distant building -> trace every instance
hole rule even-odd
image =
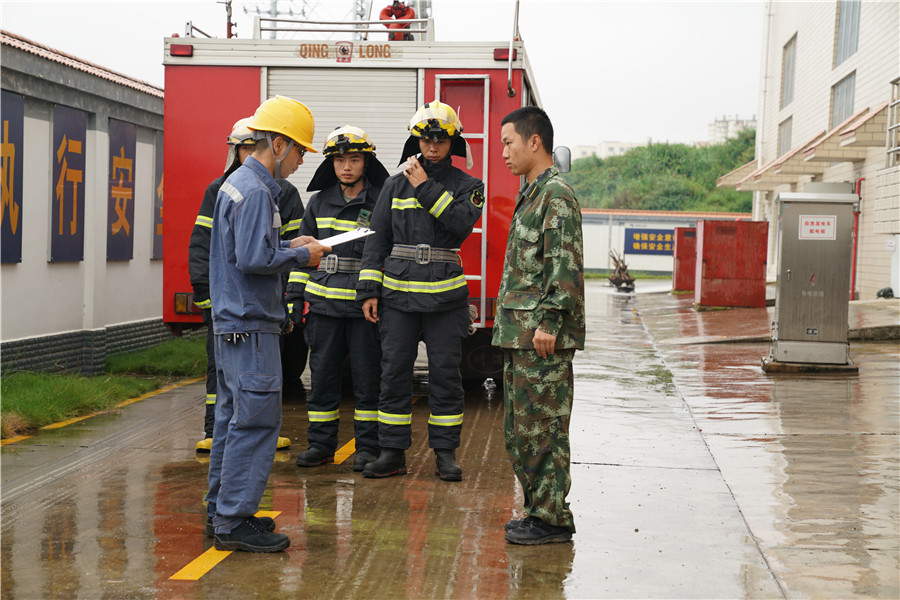
[[[635,148],[647,146],[646,143],[623,142],[613,141],[605,141],[593,146],[575,146],[572,150],[572,159],[575,160],[588,157],[593,156],[603,159],[613,156],[620,156]]]
[[[767,10],[762,85],[760,90],[755,160],[719,178],[718,186],[754,192],[754,220],[769,220],[769,276],[776,276],[779,224],[777,198],[781,192],[802,192],[809,182],[845,182],[848,191],[858,190],[860,201],[856,236],[855,290],[861,299],[875,299],[877,290],[890,286],[896,295],[900,289],[900,97],[900,5],[896,2],[862,2],[858,0],[842,0],[827,2],[768,2]]]
[[[752,129],[756,127],[757,123],[755,116],[748,119],[743,119],[736,115],[733,117],[724,116],[720,119],[718,118],[708,126],[708,140],[709,144],[719,144],[723,143],[727,140],[736,137],[743,129]]]

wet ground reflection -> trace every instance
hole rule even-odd
[[[642,314],[671,370],[678,389],[693,414],[718,465],[778,581],[788,597],[897,597],[900,592],[900,552],[897,533],[900,514],[898,425],[900,421],[900,385],[897,342],[852,343],[851,354],[860,367],[860,376],[817,374],[766,376],[759,369],[759,358],[768,352],[768,344],[682,344],[693,336],[718,337],[737,329],[743,337],[766,333],[760,311],[723,311],[731,319],[703,320],[700,327],[694,315],[680,312],[676,323],[650,315],[666,313],[671,298],[646,299],[653,308]]]
[[[277,512],[276,525],[293,540],[287,552],[272,555],[232,554],[193,580],[172,580],[173,574],[207,556],[212,542],[203,536],[206,464],[192,452],[203,412],[203,384],[195,384],[134,404],[115,414],[91,419],[2,448],[2,598],[671,598],[898,597],[898,572],[900,372],[897,343],[854,343],[851,352],[861,367],[859,376],[766,376],[758,366],[767,344],[746,341],[769,333],[766,309],[695,313],[688,298],[661,294],[620,295],[596,281],[588,283],[588,348],[576,357],[576,398],[572,421],[573,485],[570,497],[578,529],[574,543],[531,548],[506,545],[502,527],[523,502],[502,443],[502,390],[489,401],[483,388],[468,389],[460,459],[465,481],[456,483],[437,480],[426,436],[427,402],[415,403],[408,476],[370,481],[351,471],[352,460],[315,469],[297,469],[293,460],[306,446],[306,407],[304,394],[286,397],[282,434],[292,438],[293,448],[279,454],[260,509]],[[341,407],[340,444],[351,441],[353,407],[348,395]],[[415,395],[427,394],[427,381],[417,377]],[[742,343],[708,343],[737,335]]]

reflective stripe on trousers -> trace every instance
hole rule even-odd
[[[428,402],[431,412],[428,425],[429,446],[433,448],[455,448],[459,446],[464,400],[464,394],[459,367],[461,360],[461,340],[466,335],[469,323],[468,305],[445,311],[426,313],[400,311],[383,304],[380,308],[380,327],[383,353],[382,364],[381,397],[379,403],[379,445],[389,448],[406,449],[411,446],[412,379],[418,349],[419,332],[423,332],[428,356],[429,374],[429,395]]]
[[[338,446],[339,412],[343,376],[342,369],[344,358],[349,354],[355,402],[354,432],[357,450],[365,449],[375,453],[378,447],[377,434],[377,413],[381,355],[377,326],[361,318],[345,318],[333,317],[311,312],[307,317],[304,332],[310,348],[309,362],[311,381],[311,390],[308,400],[310,421],[307,433],[309,445],[332,455]]]

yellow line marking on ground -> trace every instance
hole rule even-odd
[[[179,571],[169,578],[172,580],[181,580],[194,581],[198,580],[232,553],[232,551],[222,551],[218,550],[213,546],[208,549],[201,555]]]
[[[197,558],[192,561],[172,576],[171,575],[170,580],[179,580],[194,581],[198,580],[232,553],[232,551],[221,551],[212,546]],[[254,515],[258,517],[268,516],[274,518],[281,514],[281,511],[259,511]]]
[[[334,462],[336,464],[341,464],[355,452],[355,438],[352,438],[349,442],[342,447],[335,453]]]
[[[136,398],[129,399],[116,404],[113,409],[121,408],[136,402],[200,381],[206,378],[195,378],[182,381],[154,390]],[[111,409],[107,409],[64,421],[55,423],[39,428],[39,431],[58,429],[74,423],[100,415],[108,413]],[[22,435],[0,440],[0,446],[16,443],[34,436],[28,435]]]

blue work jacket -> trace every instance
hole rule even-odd
[[[276,180],[260,162],[251,156],[221,185],[214,212],[210,250],[210,293],[215,334],[262,332],[279,334],[286,317],[283,295],[283,278],[279,275],[309,263],[309,251],[304,248],[290,249],[290,242],[280,240],[281,220],[277,203],[282,189]]]

